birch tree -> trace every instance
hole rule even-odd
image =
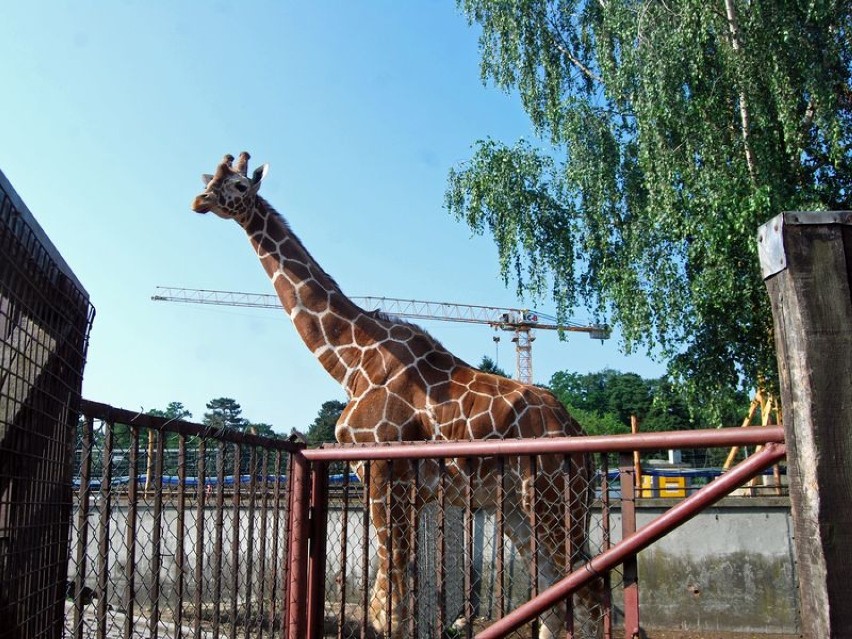
[[[562,320],[583,306],[597,318],[620,328],[627,352],[640,348],[668,363],[670,375],[692,392],[704,395],[775,381],[775,364],[769,303],[757,266],[756,227],[782,210],[850,209],[852,94],[850,87],[850,3],[841,1],[693,0],[648,1],[644,0],[460,0],[461,11],[480,28],[482,81],[518,95],[535,132],[529,141],[479,140],[470,158],[450,171],[446,195],[447,209],[476,232],[494,236],[502,275],[521,295],[539,301],[551,297]]]

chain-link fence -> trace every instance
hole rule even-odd
[[[594,456],[596,471],[591,471],[592,457],[563,455],[368,462],[331,468],[326,533],[324,636],[365,637],[382,631],[385,636],[416,637],[471,636],[545,589],[567,572],[564,567],[583,564],[589,557],[610,546],[613,525],[620,526],[619,471],[608,472],[606,455]],[[582,593],[510,636],[538,638],[541,625],[563,637],[567,627],[573,630],[575,638],[596,637],[599,629],[619,622],[620,599],[609,596],[613,579],[620,586],[621,573],[602,576]]]
[[[70,499],[71,448],[93,309],[85,291],[1,172],[0,177],[0,370],[0,636],[35,638],[58,636],[62,623],[62,602],[64,597]]]
[[[640,633],[637,553],[784,459],[783,432],[777,427],[750,429],[729,429],[599,437],[428,443],[366,446],[332,446],[300,453],[310,463],[310,550],[307,561],[307,604],[290,637],[379,637],[390,638],[501,637],[599,639]],[[633,451],[698,447],[718,448],[757,444],[757,451],[746,460],[696,491],[685,486],[666,513],[637,530],[636,505],[642,490]]]
[[[85,401],[76,444],[70,562],[68,566],[65,638],[146,637],[278,637],[283,631],[289,524],[288,474],[291,454],[300,447],[291,442],[232,431],[216,431],[199,424],[142,415]]]

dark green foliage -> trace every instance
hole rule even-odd
[[[758,267],[755,234],[758,226],[782,210],[850,209],[852,120],[850,3],[844,1],[680,0],[674,3],[576,0],[459,0],[469,20],[481,25],[482,80],[518,94],[539,138],[536,142],[478,141],[471,159],[450,172],[446,200],[449,211],[476,231],[494,236],[504,278],[535,299],[552,296],[561,320],[580,305],[621,330],[627,352],[642,347],[668,363],[670,376],[698,398],[709,398],[719,420],[733,389],[776,384],[770,308]]]
[[[183,406],[182,402],[173,401],[169,403],[165,410],[153,409],[147,411],[147,414],[167,419],[188,420],[192,418],[192,413]]]
[[[264,436],[269,437],[274,437],[275,435],[274,429],[272,425],[265,423],[249,423],[247,426],[247,430],[255,434]]]
[[[182,403],[174,401],[169,403],[165,410],[156,409],[152,409],[146,412],[151,415],[167,419],[184,420],[190,420],[192,417],[192,413],[184,407]],[[166,438],[165,447],[175,449],[179,446],[179,434],[172,432],[166,432]]]
[[[229,428],[243,430],[249,425],[249,421],[241,416],[242,412],[241,406],[234,399],[222,397],[210,400],[206,405],[210,412],[206,412],[204,415],[203,423],[212,428],[218,430]]]
[[[489,373],[508,378],[510,377],[503,369],[497,366],[496,362],[487,356],[483,356],[482,360],[478,366],[478,369],[484,372]]]
[[[742,394],[734,394],[736,401],[724,406],[723,420],[719,422],[708,421],[710,412],[702,404],[688,405],[683,396],[665,378],[655,379],[645,379],[634,373],[623,373],[609,368],[596,373],[581,374],[562,371],[555,373],[550,380],[550,389],[590,434],[613,434],[630,432],[630,419],[632,414],[638,418],[641,431],[646,432],[738,425],[747,412],[748,398]]]
[[[310,426],[307,433],[307,438],[309,446],[317,446],[323,443],[332,443],[336,441],[334,432],[336,424],[342,412],[346,408],[346,403],[336,400],[330,400],[323,403],[319,411],[317,416]]]

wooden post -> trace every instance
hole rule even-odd
[[[798,569],[803,637],[848,638],[852,622],[852,551],[852,508],[849,503],[852,492],[852,292],[852,212],[822,212],[818,213],[782,213],[759,228],[758,241],[761,266],[772,304],[787,449],[793,526]]]
[[[633,451],[633,460],[635,479],[636,496],[640,497],[644,496],[642,489],[642,480],[640,455],[639,451]],[[630,415],[631,431],[632,434],[638,434],[639,430],[639,425],[637,415]],[[652,490],[648,496],[652,496],[653,492]]]

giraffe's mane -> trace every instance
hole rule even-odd
[[[299,248],[303,251],[305,255],[309,256],[317,268],[322,274],[337,290],[343,294],[340,287],[331,275],[326,272],[320,264],[316,261],[300,239],[293,230],[291,226],[284,216],[277,211],[268,201],[257,195],[257,203],[263,207],[269,214],[277,219],[286,229],[290,237]]]
[[[417,323],[394,316],[383,311],[376,310],[372,312],[363,311],[367,314],[378,320],[395,325],[404,326],[421,335],[433,343],[436,348],[444,351],[463,364],[469,365],[459,357],[450,351],[436,338],[428,331]]]
[[[300,239],[293,231],[291,226],[284,216],[277,211],[268,201],[257,195],[257,203],[280,222],[286,229],[293,241],[305,254],[311,258],[316,267],[337,291],[354,306],[366,315],[380,321],[395,325],[399,325],[408,327],[432,342],[437,348],[447,352],[458,360],[463,361],[450,351],[435,337],[420,325],[379,310],[367,311],[361,307],[344,294],[341,288],[331,275],[327,273],[308,251]]]

